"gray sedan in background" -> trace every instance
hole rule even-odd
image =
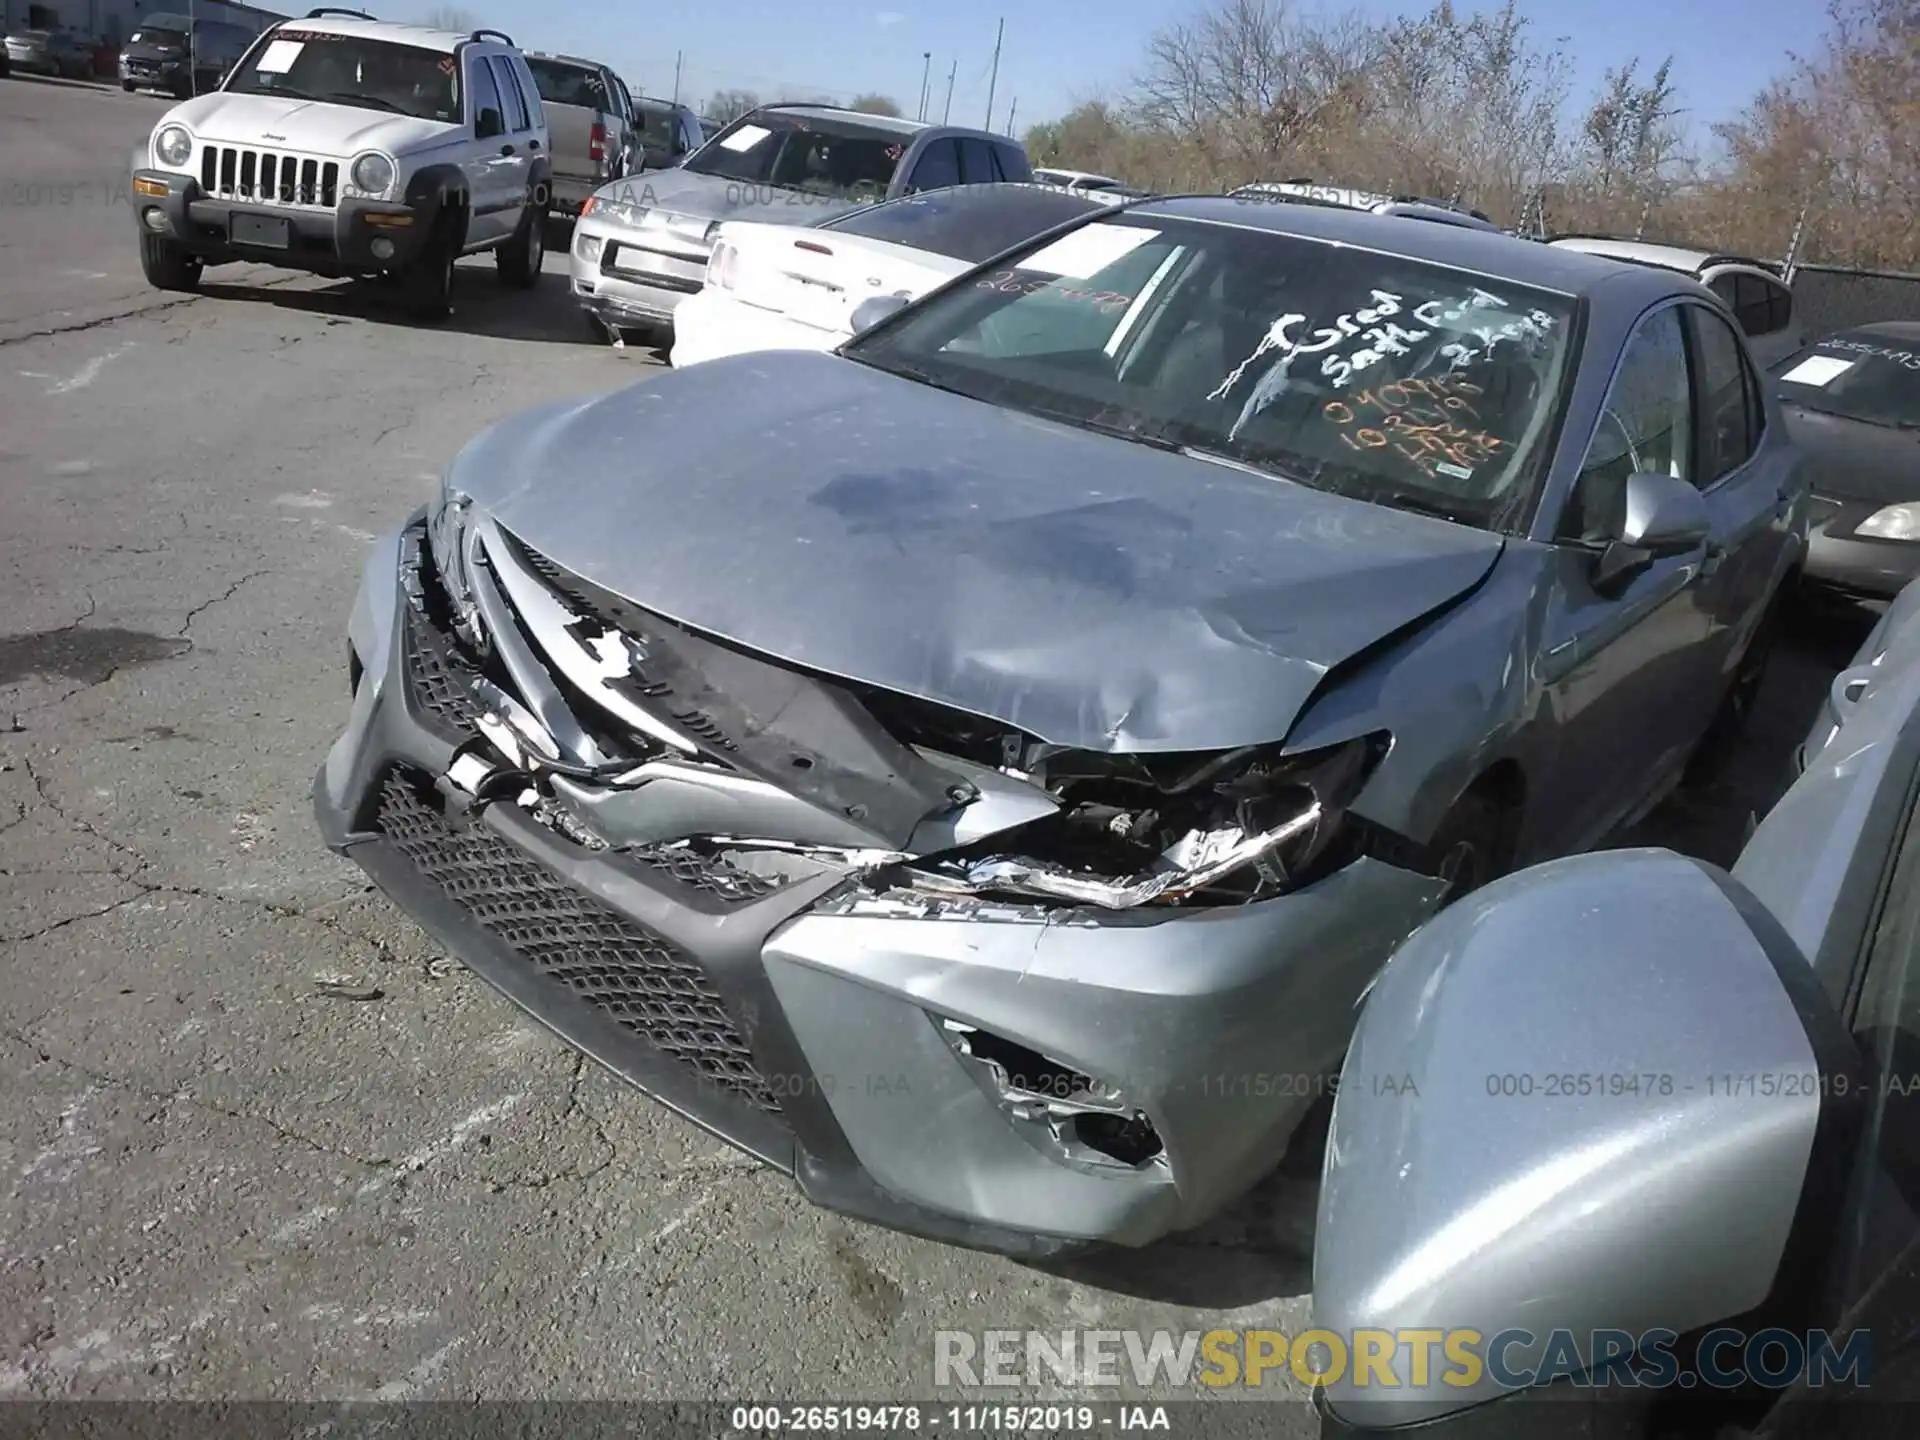
[[[1319,1360],[1328,1436],[1378,1433],[1425,1421],[1432,1440],[1537,1435],[1835,1439],[1906,1434],[1920,1366],[1907,1339],[1920,1296],[1920,838],[1920,586],[1907,588],[1841,675],[1801,754],[1806,769],[1761,823],[1729,873],[1665,850],[1622,850],[1561,860],[1506,877],[1430,923],[1399,951],[1368,1001],[1341,1082],[1327,1154],[1314,1259],[1314,1324],[1336,1330],[1461,1335],[1459,1351],[1415,1376],[1412,1347],[1388,1343],[1366,1383],[1328,1354]],[[1464,1333],[1504,1340],[1496,1357]]]
[[[376,546],[350,625],[351,714],[316,783],[324,836],[486,979],[588,1053],[841,1211],[959,1243],[1040,1256],[1099,1241],[1135,1246],[1206,1220],[1264,1175],[1332,1087],[1361,999],[1398,943],[1440,908],[1513,865],[1583,849],[1650,808],[1736,727],[1759,679],[1775,598],[1802,558],[1805,499],[1779,415],[1723,309],[1690,280],[1471,230],[1366,214],[1188,198],[1133,203],[1023,245],[870,326],[835,352],[737,355],[510,419],[478,437],[446,471],[442,497]]]

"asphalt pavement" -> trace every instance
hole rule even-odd
[[[457,967],[318,842],[307,808],[311,775],[347,712],[344,624],[366,541],[433,493],[439,468],[475,431],[513,409],[645,381],[657,359],[592,343],[564,293],[562,256],[531,295],[504,290],[485,259],[458,268],[452,321],[427,329],[398,320],[370,289],[263,270],[212,271],[201,298],[160,295],[142,282],[125,188],[127,158],[166,105],[104,87],[0,80],[0,781],[0,1398],[372,1399],[932,1399],[936,1330],[1298,1328],[1305,1318],[1313,1187],[1277,1178],[1207,1231],[1063,1275],[865,1228],[810,1209],[783,1181],[576,1059]],[[1860,634],[1844,623],[1799,635],[1775,664],[1760,726],[1714,794],[1665,810],[1629,839],[1731,859],[1750,813],[1769,804],[1826,679]],[[1273,1436],[1314,1433],[1297,1398],[1273,1414]],[[1069,1387],[1033,1399],[1132,1393]]]

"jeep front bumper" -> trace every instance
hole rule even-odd
[[[1443,883],[1367,856],[1281,898],[1233,907],[1118,913],[983,901],[927,901],[862,880],[857,864],[816,858],[770,879],[727,856],[581,835],[580,823],[673,835],[738,833],[726,780],[649,779],[632,788],[516,778],[483,734],[502,714],[485,694],[545,673],[536,632],[498,577],[476,592],[496,656],[481,663],[449,627],[420,517],[374,547],[350,624],[352,714],[316,779],[314,805],[322,835],[477,974],[576,1047],[693,1122],[791,1176],[814,1203],[902,1230],[972,1247],[1038,1257],[1101,1243],[1136,1246],[1207,1220],[1268,1173],[1342,1061],[1362,992],[1399,941],[1439,903]],[[1091,1094],[1113,1102],[1099,1114],[1049,1102]],[[542,680],[536,711],[570,692]]]
[[[299,207],[209,197],[196,177],[172,171],[138,167],[133,174],[132,194],[136,225],[151,233],[164,234],[208,265],[234,262],[263,263],[330,276],[346,276],[402,269],[417,256],[433,232],[437,202],[388,202],[343,195],[333,208]]]

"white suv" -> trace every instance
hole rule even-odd
[[[550,168],[548,131],[537,88],[520,51],[499,31],[456,32],[385,23],[358,12],[327,7],[269,29],[250,47],[217,90],[177,105],[159,121],[136,160],[132,188],[143,270],[150,283],[164,290],[193,290],[206,264],[263,263],[330,276],[392,276],[402,286],[408,311],[425,320],[447,315],[452,268],[457,257],[492,249],[504,284],[531,289],[541,274]]]

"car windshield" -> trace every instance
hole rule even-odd
[[[674,140],[676,111],[670,106],[637,101],[633,118],[640,127],[644,145],[659,147],[670,147]]]
[[[975,264],[981,263],[1068,221],[1108,207],[1102,202],[1045,186],[973,185],[928,191],[861,210],[825,223],[821,228],[898,244]]]
[[[601,111],[608,110],[608,91],[603,77],[599,71],[591,67],[528,56],[527,63],[534,77],[539,94],[545,103],[574,106]]]
[[[855,339],[841,353],[852,359],[973,398],[1133,440],[1256,468],[1309,486],[1480,525],[1497,525],[1532,499],[1551,448],[1577,304],[1572,297],[1403,257],[1263,230],[1130,213],[1091,221],[941,293]]]
[[[891,129],[864,126],[854,121],[802,116],[778,112],[756,112],[742,118],[705,145],[683,168],[692,173],[846,199],[871,198],[886,192],[909,138]]]
[[[237,93],[275,95],[384,110],[456,124],[461,117],[454,56],[444,52],[361,37],[282,28],[235,72],[224,89]]]
[[[1920,350],[1912,344],[1869,333],[1847,332],[1802,350],[1775,368],[1780,399],[1804,408],[1877,425],[1907,429],[1920,428]]]

